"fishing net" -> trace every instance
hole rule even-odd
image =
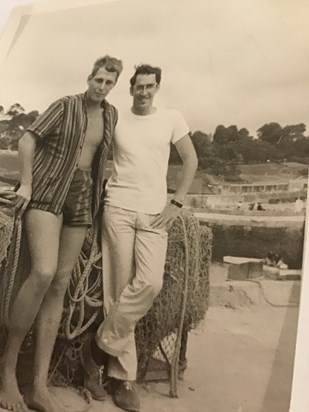
[[[201,226],[196,218],[184,210],[169,231],[168,246],[164,277],[163,288],[146,316],[136,326],[136,336],[138,360],[138,379],[174,379],[174,389],[170,391],[175,394],[175,374],[180,378],[186,366],[186,346],[188,333],[191,329],[196,328],[203,319],[207,310],[209,297],[209,268],[211,257],[212,233],[208,226]],[[96,240],[98,237],[97,226],[93,230],[89,230],[81,254],[72,274],[64,303],[63,316],[51,363],[49,379],[55,385],[66,386],[70,385],[79,386],[83,384],[81,367],[79,355],[82,344],[89,335],[93,335],[103,319],[102,303],[101,254]],[[14,229],[12,240],[13,218],[5,214],[3,233],[7,234],[0,250],[5,255],[11,239],[8,256],[1,270],[1,317],[2,325],[6,326],[8,321],[8,308],[24,276],[17,269],[12,282],[8,268],[18,261],[24,270],[26,265],[21,264],[21,257],[25,252],[25,240],[19,230]],[[20,363],[24,365],[29,363],[33,349],[33,332],[30,331],[24,343]],[[26,374],[22,374],[21,379],[27,385]],[[18,370],[26,370],[22,365]],[[2,232],[1,219],[0,214],[0,229]],[[21,240],[16,240],[17,234]]]
[[[137,350],[139,362],[139,379],[146,377],[148,371],[149,378],[164,377],[164,373],[152,373],[166,371],[169,377],[177,338],[181,338],[180,371],[184,369],[186,363],[185,354],[186,336],[189,331],[194,328],[203,320],[208,306],[209,286],[209,267],[211,256],[211,245],[212,237],[209,227],[200,226],[198,220],[188,213],[182,213],[184,228],[180,219],[176,220],[169,234],[168,249],[165,267],[164,282],[162,290],[147,314],[138,324],[136,330]],[[180,314],[185,304],[182,330],[180,330]],[[188,258],[188,277],[186,286],[186,269],[185,265],[186,253]]]
[[[139,321],[136,328],[136,336],[138,360],[138,380],[144,380],[171,379],[176,367],[178,377],[181,377],[186,366],[186,347],[188,331],[197,327],[203,319],[208,308],[209,294],[209,269],[211,257],[212,233],[208,227],[200,225],[197,219],[190,213],[184,211],[174,223],[169,233],[168,247],[165,268],[163,287],[146,316]],[[90,236],[86,253],[84,248],[79,264],[72,277],[65,305],[63,321],[53,358],[50,377],[54,384],[71,385],[77,386],[82,385],[82,370],[79,359],[79,353],[83,343],[87,339],[89,334],[93,335],[97,327],[103,320],[102,309],[102,289],[100,277],[101,262],[99,253],[90,275],[86,276],[81,286],[80,275],[84,272],[87,259],[87,254],[91,256]],[[67,331],[73,340],[65,339]],[[72,301],[75,306],[75,310],[71,309]]]
[[[13,221],[8,215],[8,214],[1,210],[0,211],[0,264],[6,259],[7,255],[7,251],[10,243],[13,229]]]

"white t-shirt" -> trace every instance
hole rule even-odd
[[[170,149],[170,143],[175,143],[189,132],[189,127],[181,114],[177,110],[157,109],[155,113],[148,115],[135,115],[131,110],[125,113],[120,113],[113,141],[113,153],[114,161],[112,174],[106,186],[106,204],[115,206],[130,210],[152,214],[161,213],[167,201],[167,186],[166,179]]]

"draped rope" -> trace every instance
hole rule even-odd
[[[165,281],[163,289],[148,314],[139,322],[136,333],[138,352],[146,354],[146,365],[157,345],[161,345],[170,369],[170,396],[177,397],[177,381],[179,374],[179,363],[183,333],[186,333],[200,322],[206,312],[208,304],[208,270],[211,254],[211,234],[209,229],[201,228],[197,219],[187,213],[182,213],[175,223],[169,237],[169,245],[165,273]],[[90,327],[102,313],[103,301],[102,274],[102,258],[98,241],[99,225],[96,221],[93,228],[88,231],[81,253],[72,273],[65,298],[62,321],[59,331],[61,353],[55,356],[51,366],[51,376],[53,381],[62,380],[58,368],[67,365],[67,374],[71,369],[70,376],[62,378],[66,384],[73,383],[77,373],[79,359],[77,353],[82,342]],[[20,281],[16,276],[21,251],[22,235],[22,224],[21,219],[15,219],[11,216],[6,217],[13,222],[12,237],[5,266],[3,271],[1,292],[0,321],[4,330],[8,327],[10,307],[15,283]],[[16,200],[16,193],[10,191],[0,192],[0,204],[8,208],[13,208]],[[169,344],[165,349],[161,344],[162,339]],[[143,365],[139,361],[139,365],[143,370]]]
[[[3,273],[2,284],[2,293],[0,305],[0,322],[4,333],[6,333],[9,321],[9,312],[13,289],[15,282],[16,275],[18,264],[22,234],[22,223],[20,218],[14,219],[12,237],[6,262]],[[17,197],[15,192],[8,190],[0,192],[0,205],[4,205],[10,208],[14,208]]]
[[[65,304],[64,314],[62,328],[67,339],[71,340],[84,333],[93,323],[99,315],[103,305],[102,296],[102,269],[98,262],[101,260],[101,253],[97,244],[98,230],[98,224],[95,222],[92,235],[88,243],[90,242],[90,251],[89,258],[83,250],[80,254],[79,259],[73,270],[67,292],[68,299]],[[85,323],[85,317],[86,308],[91,309],[92,313],[88,320]],[[92,285],[90,281],[91,277]],[[78,318],[76,322],[76,317]]]
[[[176,339],[174,352],[173,352],[171,365],[170,388],[170,396],[174,398],[178,397],[177,392],[177,384],[179,368],[179,359],[181,344],[181,340],[187,304],[188,289],[189,269],[188,243],[187,232],[185,222],[183,216],[180,215],[179,218],[180,218],[183,231],[184,242],[186,246],[184,249],[184,253],[185,257],[184,262],[184,283],[182,301],[180,316]]]

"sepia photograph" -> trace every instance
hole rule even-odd
[[[0,411],[77,412],[308,412],[309,336],[307,325],[309,314],[309,285],[305,275],[309,268],[307,205],[309,149],[309,4],[304,0],[217,0],[1,0],[0,13]]]

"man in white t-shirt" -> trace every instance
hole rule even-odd
[[[167,244],[167,231],[180,212],[183,200],[192,182],[197,166],[197,158],[189,134],[189,128],[179,111],[155,108],[153,100],[160,87],[161,69],[147,65],[140,65],[131,79],[130,93],[133,98],[133,106],[127,113],[120,113],[113,143],[114,164],[112,174],[107,184],[103,220],[102,240],[104,300],[105,320],[100,326],[93,341],[85,344],[82,353],[82,359],[85,371],[85,386],[94,394],[102,392],[104,387],[101,385],[103,368],[108,368],[107,375],[113,379],[114,385],[113,399],[117,406],[128,411],[138,411],[140,407],[139,399],[133,384],[136,378],[137,364],[134,332],[136,324],[147,312],[161,289],[162,285]],[[175,145],[183,162],[176,191],[172,200],[167,203],[167,188],[166,179],[171,142]]]

